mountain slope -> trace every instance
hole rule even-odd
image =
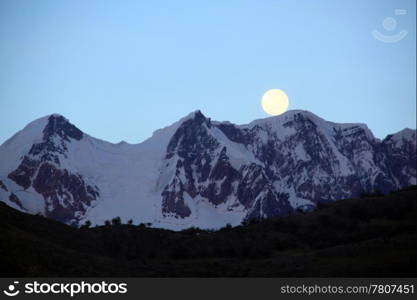
[[[417,273],[416,255],[417,245],[417,192],[415,188],[396,192],[382,197],[370,197],[337,201],[329,205],[321,205],[317,211],[305,214],[300,212],[288,217],[277,217],[245,224],[234,228],[226,227],[218,231],[192,229],[176,232],[168,230],[118,224],[89,228],[74,228],[50,219],[19,212],[0,202],[0,261],[2,277],[140,277],[336,277],[415,277]]]
[[[155,132],[152,137],[140,144],[117,143],[113,144],[96,139],[84,133],[60,115],[51,115],[35,121],[0,146],[0,200],[15,208],[32,213],[38,213],[69,224],[82,224],[87,219],[97,224],[103,224],[105,220],[119,215],[124,221],[131,219],[136,223],[151,223],[156,227],[178,229],[194,226],[205,228],[217,228],[229,223],[236,226],[246,219],[288,215],[298,208],[309,209],[318,203],[357,196],[364,192],[380,191],[384,193],[416,183],[416,130],[407,129],[386,137],[383,141],[376,139],[364,124],[339,124],[326,121],[307,111],[289,111],[281,116],[258,120],[246,125],[239,126],[226,122],[214,122],[197,110],[170,126]]]

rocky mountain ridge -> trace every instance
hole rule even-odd
[[[354,197],[364,192],[380,191],[384,193],[411,185],[416,184],[416,130],[405,129],[379,141],[364,124],[339,124],[326,121],[307,111],[293,110],[278,116],[254,121],[246,125],[235,125],[228,122],[212,121],[197,110],[170,126],[157,131],[147,140],[139,144],[118,143],[114,144],[99,140],[84,133],[62,116],[55,114],[34,121],[0,146],[0,200],[17,209],[32,213],[38,213],[66,223],[79,225],[88,220],[100,225],[107,219],[118,216],[125,220],[132,219],[135,223],[150,222],[156,227],[179,229],[187,227],[216,228],[229,223],[235,226],[246,219],[288,215],[296,209],[310,209],[318,203]]]

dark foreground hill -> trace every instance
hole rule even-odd
[[[359,199],[342,200],[327,206],[321,206],[317,211],[305,214],[301,212],[291,216],[254,222],[233,228],[227,227],[215,232],[192,229],[176,232],[167,230],[148,228],[144,225],[137,226],[120,224],[115,219],[112,225],[77,229],[49,219],[20,212],[0,203],[0,254],[1,276],[15,277],[20,276],[134,276],[171,277],[247,277],[327,276],[372,277],[390,276],[397,277],[417,277],[417,188],[413,187],[384,196],[370,196]]]

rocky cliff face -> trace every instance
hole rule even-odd
[[[83,134],[81,131],[61,116],[55,115],[51,115],[48,119],[47,124],[43,130],[42,140],[32,145],[28,153],[22,157],[21,161],[15,170],[8,174],[8,178],[15,182],[19,186],[25,190],[31,188],[43,197],[45,201],[45,207],[43,212],[45,216],[64,222],[76,224],[86,211],[99,196],[99,189],[85,183],[81,174],[75,173],[61,167],[61,160],[67,158],[67,143],[71,143],[72,140],[82,140]],[[20,208],[24,208],[24,199],[20,200],[17,196],[12,193],[10,197],[18,204]]]
[[[138,222],[150,221],[159,227],[179,228],[191,226],[216,227],[229,223],[237,224],[245,219],[260,218],[289,214],[298,208],[309,209],[317,203],[358,196],[362,192],[380,191],[384,193],[416,183],[416,130],[406,129],[381,140],[376,139],[364,124],[340,124],[328,122],[307,111],[290,111],[280,116],[255,121],[247,125],[240,126],[229,123],[211,121],[198,110],[139,145],[111,144],[89,137],[60,115],[49,116],[42,126],[42,134],[35,139],[27,139],[26,153],[14,158],[10,151],[17,142],[12,138],[0,147],[0,161],[15,160],[15,167],[0,169],[0,199],[18,209],[34,212],[23,190],[39,196],[44,202],[42,214],[67,223],[79,223],[86,219],[96,218],[100,222],[98,215],[116,216],[118,207],[126,207],[126,212],[120,211],[122,219],[128,215]],[[77,160],[86,161],[83,166]]]
[[[288,194],[283,194],[273,188],[271,178],[266,173],[267,169],[262,161],[256,159],[255,155],[250,150],[254,137],[251,132],[239,129],[230,124],[212,124],[210,120],[204,117],[201,112],[196,112],[193,117],[182,124],[175,133],[167,148],[166,167],[162,172],[171,172],[175,174],[166,186],[162,194],[164,213],[183,218],[193,214],[184,201],[184,194],[193,199],[198,197],[205,200],[213,206],[226,205],[228,211],[238,207],[247,211],[246,217],[264,218],[276,215],[286,215],[292,211],[288,198]]]
[[[257,121],[246,126],[237,126],[227,123],[212,123],[199,112],[190,120],[182,124],[174,136],[168,148],[167,165],[175,164],[175,175],[171,182],[165,187],[163,201],[168,204],[166,213],[176,214],[180,217],[186,217],[191,213],[182,199],[185,192],[194,199],[198,195],[215,205],[229,204],[228,210],[241,205],[247,212],[245,218],[263,218],[279,215],[286,215],[299,206],[357,196],[363,192],[379,191],[385,192],[416,183],[416,154],[415,131],[406,130],[407,134],[401,133],[388,137],[382,141],[375,139],[367,127],[361,124],[336,124],[327,122],[308,112],[300,111],[287,112],[284,116]],[[173,203],[181,203],[181,209],[175,210]]]

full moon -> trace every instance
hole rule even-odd
[[[276,89],[272,89],[270,90],[266,91],[262,98],[261,104],[263,109],[267,114],[274,115],[279,115],[283,113],[287,110],[289,104],[288,97],[282,90]]]

